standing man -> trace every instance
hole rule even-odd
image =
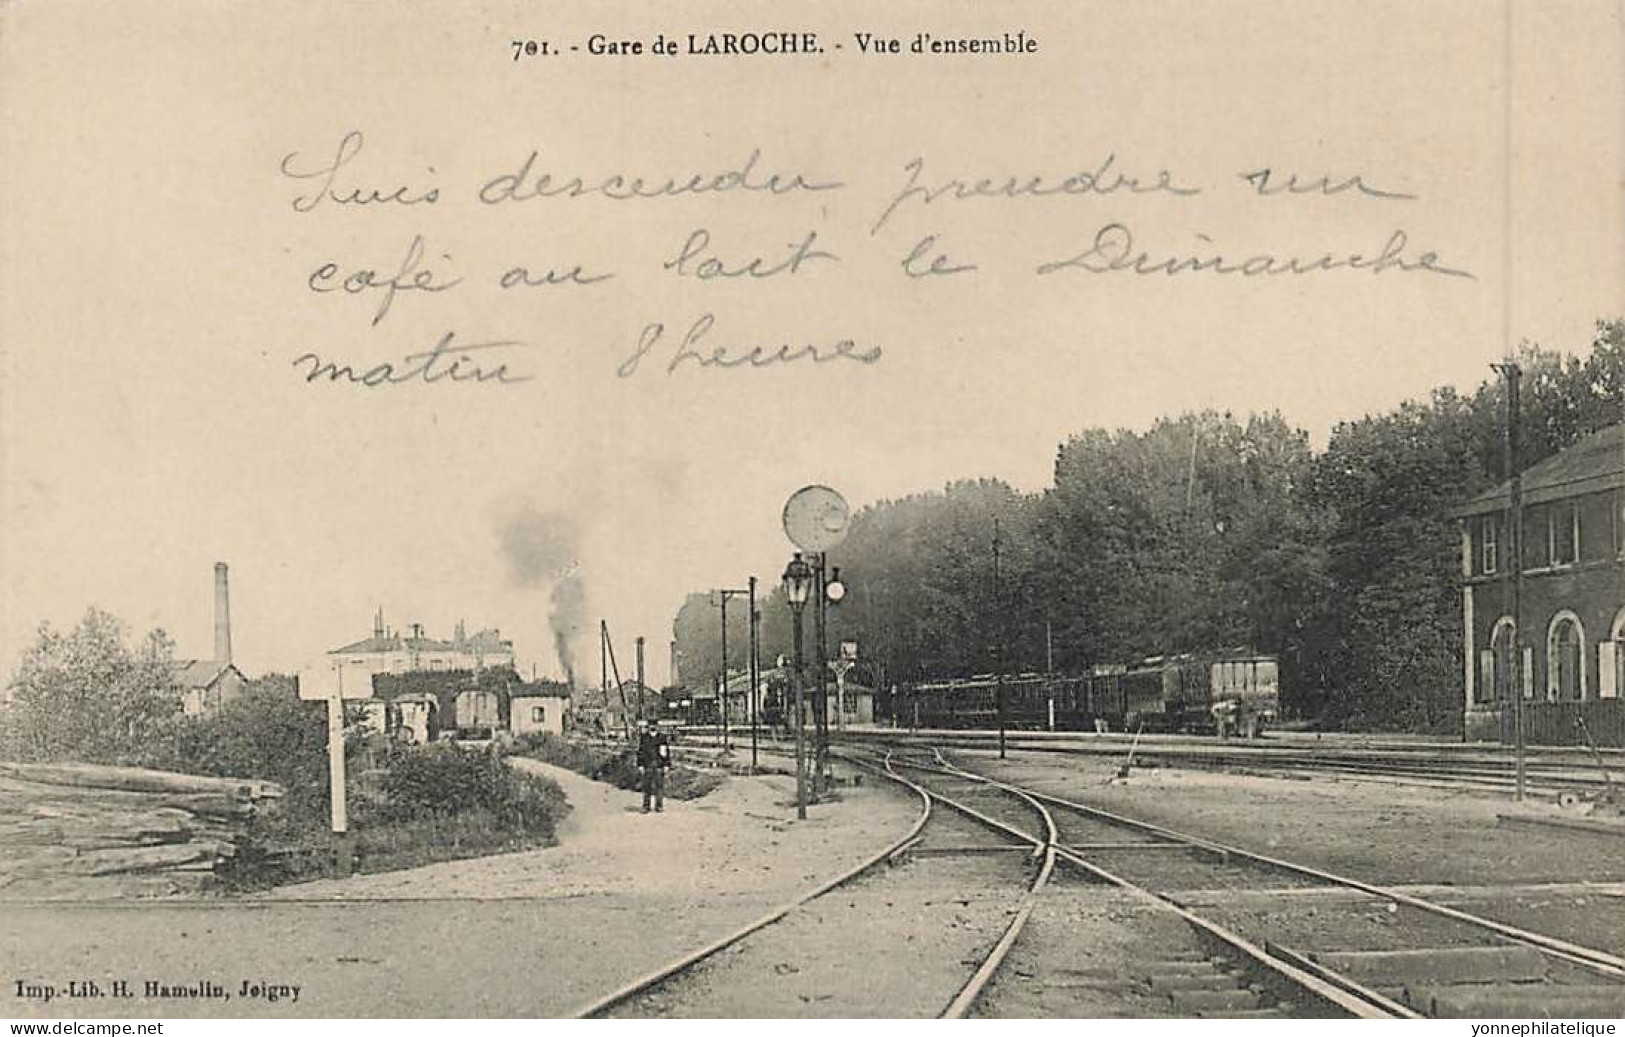
[[[649,813],[652,796],[656,812],[663,812],[664,772],[670,763],[670,746],[667,737],[656,729],[647,719],[640,724],[641,731],[637,753],[643,796],[642,813]]]

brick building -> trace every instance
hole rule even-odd
[[[1465,713],[1466,738],[1512,741],[1510,698],[1520,686],[1525,702],[1525,733],[1531,743],[1572,744],[1583,742],[1585,731],[1600,744],[1625,746],[1625,653],[1619,646],[1625,639],[1625,424],[1590,434],[1575,445],[1527,469],[1524,475],[1520,660],[1513,659],[1515,621],[1509,613],[1508,589],[1512,563],[1506,552],[1509,488],[1506,483],[1477,497],[1459,510],[1462,546]]]

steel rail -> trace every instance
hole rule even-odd
[[[1364,893],[1493,932],[1514,942],[1533,947],[1553,957],[1615,979],[1625,979],[1625,958],[1514,926],[1361,880],[1206,839],[1035,790],[1023,789],[1035,798],[1085,815],[1215,853],[1240,858]],[[984,775],[974,774],[978,778],[1001,787],[1016,787]],[[961,770],[966,776],[975,773]]]
[[[1304,745],[1200,744],[1193,741],[1142,746],[1138,757],[1172,766],[1230,769],[1245,768],[1309,771],[1391,778],[1428,787],[1455,787],[1497,789],[1512,783],[1511,762],[1487,755],[1463,757],[1460,753],[1429,752],[1401,747],[1336,747],[1321,751]],[[1601,790],[1605,783],[1588,761],[1534,760],[1530,780],[1547,792]],[[898,745],[944,745],[975,750],[992,742],[991,732],[967,730],[933,736],[903,732],[849,732],[845,737],[856,743],[868,741]],[[1127,747],[1118,741],[1078,742],[1055,736],[1025,740],[1019,732],[1010,734],[1012,749],[1070,755],[1120,756]]]
[[[1059,858],[1100,880],[1115,885],[1154,907],[1171,912],[1205,934],[1295,986],[1357,1018],[1423,1018],[1418,1013],[1350,979],[1323,967],[1313,972],[1275,955],[1175,902],[1096,865],[1059,843],[1059,834],[1052,812],[1043,807],[1041,798],[1028,790],[959,768],[945,760],[939,750],[932,749],[939,765],[893,760],[888,752],[888,767],[893,764],[1001,788],[1034,806],[1047,825],[1046,866]],[[968,1009],[997,968],[984,965],[973,978],[974,992],[969,984],[951,1008]],[[1019,931],[1013,928],[995,949],[1001,962]],[[1033,906],[1026,898],[1019,919],[1024,926]],[[952,805],[943,795],[932,790],[931,794]],[[1008,826],[995,822],[1001,830],[1009,830]]]
[[[1277,957],[1238,934],[1198,915],[1169,898],[1132,882],[1090,862],[1070,849],[1060,848],[1055,852],[1061,859],[1096,877],[1119,887],[1141,899],[1171,911],[1188,923],[1263,967],[1361,1019],[1403,1018],[1420,1019],[1422,1015],[1348,978],[1323,967],[1318,975]]]
[[[1172,912],[1192,926],[1280,977],[1358,1018],[1367,1019],[1400,1018],[1419,1019],[1422,1015],[1348,978],[1324,969],[1325,975],[1318,975],[1271,954],[1240,935],[1196,914],[1173,900],[1130,881],[1087,860],[1071,849],[1056,845],[1057,835],[1051,818],[1051,848],[1056,856],[1098,879],[1121,888],[1150,905]],[[936,756],[947,772],[1007,789],[1035,802],[1046,797],[957,767],[943,759],[939,751]]]
[[[1056,859],[1055,838],[1057,829],[1050,811],[1036,800],[1019,792],[1014,793],[1029,804],[1044,819],[1049,839],[1040,839],[1004,823],[937,791],[924,788],[896,774],[892,757],[889,750],[884,762],[885,774],[914,788],[918,792],[996,831],[1034,845],[1034,856],[1042,856],[1043,861],[1033,881],[1025,892],[1009,924],[972,974],[940,1014],[939,1018],[962,1019],[979,998],[1015,944],[1032,913],[1038,897],[1053,873]],[[874,762],[842,754],[850,762],[876,770],[881,769]],[[937,768],[899,761],[902,766],[948,773]]]
[[[951,809],[968,817],[985,826],[1034,847],[1032,856],[1037,857],[1044,851],[1046,844],[1044,840],[987,815],[968,805],[934,790],[925,791]],[[884,765],[888,769],[898,766],[956,777],[962,777],[940,767],[915,762],[894,760],[888,757]],[[1052,819],[1047,810],[1029,797],[1026,798],[1045,819],[1051,831],[1055,831]],[[862,765],[860,761],[848,755],[843,758]]]
[[[932,798],[925,790],[901,777],[892,775],[902,784],[912,789],[921,798],[921,813],[907,833],[880,851],[847,871],[719,938],[631,981],[611,992],[573,1010],[566,1017],[576,1019],[595,1017],[639,995],[760,930],[779,921],[796,909],[847,883],[898,853],[906,845],[916,840],[931,816]]]
[[[1024,793],[1018,793],[1044,820],[1047,836],[1042,845],[1043,863],[1031,886],[1025,894],[1009,926],[970,979],[940,1016],[949,1019],[963,1019],[979,998],[1015,944],[1036,906],[1038,896],[1046,886],[1053,872],[1057,857],[1056,845],[1058,830],[1052,814],[1047,807]]]

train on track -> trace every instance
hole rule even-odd
[[[1257,737],[1280,716],[1279,661],[1274,655],[1232,653],[1149,657],[1134,665],[1095,666],[1087,675],[1018,674],[1002,678],[1006,727],[1024,729],[1202,732]],[[957,729],[993,728],[998,723],[999,678],[989,674],[969,678],[917,683],[900,688],[894,707],[896,722],[917,727]]]

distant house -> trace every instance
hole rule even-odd
[[[174,663],[173,675],[174,685],[180,695],[183,714],[187,716],[203,716],[215,711],[221,706],[240,697],[247,688],[247,680],[232,662],[213,660],[179,660]]]
[[[554,694],[520,694],[512,698],[510,705],[510,729],[515,736],[538,731],[561,735],[564,731],[566,715],[570,705],[569,696]]]
[[[1625,745],[1625,648],[1625,454],[1625,425],[1617,425],[1592,434],[1523,472],[1521,559],[1508,557],[1509,484],[1503,484],[1460,507],[1464,653],[1463,660],[1465,726],[1468,739],[1512,739],[1512,710],[1507,707],[1517,693],[1523,696],[1526,738],[1535,743],[1577,743],[1588,733],[1600,744]],[[1521,636],[1514,638],[1519,622],[1509,612],[1508,586],[1514,563],[1521,567]],[[1522,645],[1521,658],[1514,658],[1513,643]]]
[[[386,630],[381,609],[375,617],[373,636],[332,650],[328,654],[345,670],[372,674],[429,671],[480,670],[514,666],[513,641],[502,639],[497,629],[480,630],[470,636],[462,623],[458,622],[452,640],[439,640],[425,636],[421,624],[413,624],[409,636]]]

